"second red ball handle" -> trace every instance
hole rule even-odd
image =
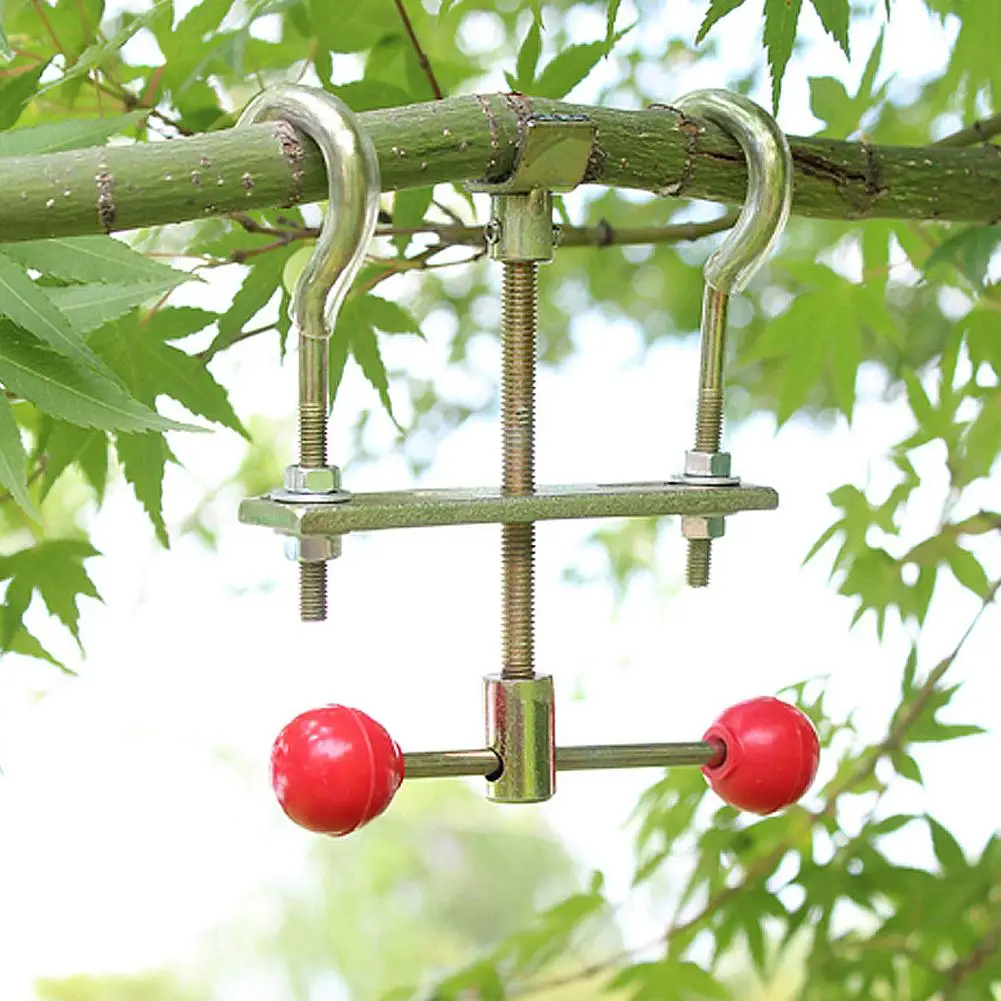
[[[701,741],[686,743],[651,743],[624,745],[592,745],[556,748],[556,771],[572,771],[694,765],[716,767],[723,763],[725,751],[722,741]],[[405,777],[412,778],[470,777],[479,776],[492,780],[501,774],[503,765],[500,756],[490,748],[468,750],[404,753]]]

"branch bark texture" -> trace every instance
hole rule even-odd
[[[31,157],[0,158],[0,242],[123,230],[184,221],[268,206],[288,206],[323,199],[327,187],[321,158],[313,143],[279,124],[268,123],[166,141],[78,150]],[[706,199],[732,205],[743,202],[747,173],[740,147],[716,126],[687,119],[667,105],[638,112],[599,108],[505,94],[460,96],[440,101],[363,113],[360,117],[378,152],[384,191],[475,179],[502,180],[512,171],[528,118],[534,114],[584,114],[596,124],[596,137],[584,183],[648,190],[669,197]],[[789,137],[796,165],[794,212],[804,216],[841,220],[876,218],[931,219],[993,223],[1001,220],[1001,148],[990,144],[967,149],[950,146],[896,147]]]

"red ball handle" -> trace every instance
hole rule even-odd
[[[773,697],[761,697],[739,703],[726,710],[705,733],[703,740],[722,744],[720,759],[703,766],[702,770],[713,790],[729,804],[740,809],[764,815],[775,812],[791,805],[803,796],[813,782],[819,763],[819,739],[812,722],[796,707]]]
[[[348,835],[387,810],[404,777],[404,759],[400,748],[381,725],[359,710],[339,705],[328,705],[300,714],[283,729],[274,743],[271,756],[271,776],[273,789],[283,810],[291,820],[310,831],[337,837]]]

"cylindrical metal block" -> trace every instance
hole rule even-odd
[[[507,194],[497,195],[492,198],[492,216],[487,228],[491,259],[504,262],[547,262],[553,260],[554,236],[552,217],[552,196],[548,190],[536,189],[522,194]]]
[[[535,803],[550,799],[555,794],[555,742],[554,693],[552,677],[510,678],[492,675],[485,678],[485,709],[488,745],[501,759],[501,774],[492,781],[488,781],[487,798],[496,802],[513,803]]]

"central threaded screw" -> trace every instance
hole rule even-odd
[[[503,372],[502,380],[503,492],[507,494],[526,494],[534,492],[534,397],[538,286],[538,265],[533,262],[504,262],[502,288]],[[525,679],[534,677],[534,523],[502,526],[503,605],[502,620],[502,676],[511,679]]]

